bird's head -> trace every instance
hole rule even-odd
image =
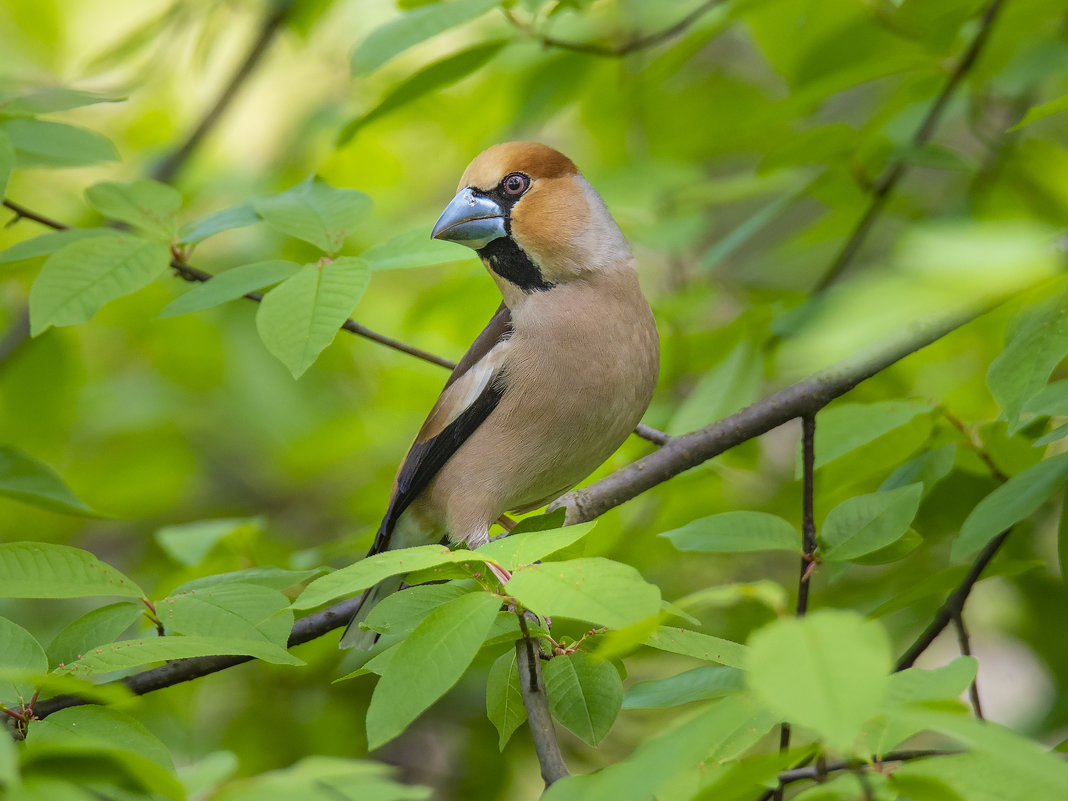
[[[515,142],[495,145],[477,156],[463,173],[458,193],[437,220],[432,237],[459,243],[475,249],[507,295],[514,293],[509,284],[524,293],[544,291],[572,281],[591,280],[600,274],[621,269],[632,269],[628,245],[600,196],[567,157],[552,148],[537,143]]]

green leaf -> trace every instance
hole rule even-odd
[[[610,730],[621,708],[623,697],[622,683],[618,672],[611,663],[581,652],[556,656],[543,667],[543,675],[552,716],[590,746],[596,746]]]
[[[678,606],[685,609],[708,608],[725,608],[746,601],[761,603],[778,615],[785,614],[787,606],[787,593],[783,585],[771,580],[766,579],[758,581],[716,585],[704,588],[677,600]]]
[[[115,235],[115,230],[103,228],[81,229],[70,228],[51,232],[19,242],[0,252],[0,263],[14,262],[50,254],[75,241],[93,237],[110,237]]]
[[[337,333],[361,298],[369,282],[370,274],[367,264],[362,259],[343,257],[325,264],[309,264],[266,294],[258,309],[256,320],[260,336],[269,351],[287,366],[295,378],[299,378],[316,360],[321,352],[332,343]]]
[[[356,189],[338,188],[310,178],[277,196],[253,200],[254,210],[273,228],[281,233],[307,241],[332,256],[338,252],[355,227],[366,219],[372,208],[372,199]]]
[[[368,629],[384,634],[407,635],[434,609],[469,592],[472,588],[453,582],[442,584],[417,586],[393,593],[374,606],[363,624]]]
[[[143,179],[128,183],[102,182],[89,187],[85,192],[88,203],[106,217],[127,223],[151,235],[157,236],[168,242],[175,236],[175,212],[181,207],[182,199],[178,191],[168,185],[152,180]]]
[[[661,626],[643,644],[660,650],[715,662],[734,668],[744,668],[748,660],[748,647],[732,641],[682,628]]]
[[[48,662],[44,649],[34,636],[25,629],[9,620],[0,616],[0,671],[11,669],[36,673],[45,673],[48,669]],[[16,681],[12,682],[0,680],[0,704],[17,705],[30,700],[34,690],[31,684]]]
[[[68,546],[38,542],[0,543],[0,597],[41,598],[66,598],[113,595],[139,598],[145,594],[138,586],[116,569],[98,559],[89,552]]]
[[[1033,443],[1033,447],[1043,447],[1057,441],[1062,439],[1068,435],[1068,424],[1063,424],[1052,430],[1038,439]]]
[[[820,532],[823,559],[830,561],[850,561],[887,547],[905,535],[918,510],[923,488],[922,484],[911,484],[892,490],[862,495],[847,499],[828,514]]]
[[[372,31],[353,53],[351,61],[352,75],[358,77],[368,75],[405,50],[448,29],[475,19],[498,4],[500,0],[453,0],[427,5],[408,12]]]
[[[364,675],[373,674],[381,676],[385,673],[403,641],[392,644],[376,653],[357,669],[334,680],[334,684]]]
[[[696,667],[668,678],[640,682],[632,686],[624,695],[623,709],[648,708],[669,708],[700,700],[718,699],[745,690],[744,672],[736,668],[712,665]]]
[[[0,445],[0,494],[27,503],[61,513],[88,516],[99,516],[96,512],[75,495],[50,467],[16,448],[6,445]]]
[[[804,617],[779,619],[755,632],[750,640],[747,678],[750,686],[768,707],[793,723],[815,730],[833,749],[849,750],[866,721],[879,712],[888,688],[891,660],[889,639],[881,626],[854,613],[840,610],[819,610]]]
[[[55,764],[55,760],[68,760],[77,772],[80,760],[88,759],[99,765],[101,756],[116,763],[139,789],[177,801],[183,801],[185,794],[174,772],[173,763],[165,746],[140,723],[123,712],[103,706],[80,706],[59,711],[29,727],[26,745],[26,758],[31,764],[37,760],[45,760],[44,765]],[[99,780],[99,771],[91,771],[90,775]]]
[[[115,234],[114,236],[81,239],[65,246],[49,257],[31,288],[30,297],[31,333],[36,336],[51,326],[76,324],[89,321],[106,303],[142,288],[167,268],[171,259],[168,244],[130,235]]]
[[[413,74],[389,92],[371,111],[348,122],[341,131],[338,138],[338,146],[344,146],[365,125],[421,97],[458,82],[487,64],[507,43],[507,39],[482,44],[433,63]]]
[[[715,367],[705,372],[676,411],[667,427],[667,434],[681,435],[721,419],[743,408],[758,399],[763,375],[763,363],[752,342],[742,341]]]
[[[145,608],[141,603],[119,602],[92,610],[73,621],[59,632],[48,647],[47,652],[49,664],[54,667],[73,661],[90,649],[98,645],[114,641],[144,614]]]
[[[564,527],[558,529],[524,533],[513,533],[506,537],[486,544],[479,548],[479,554],[498,563],[509,570],[515,570],[521,566],[528,565],[570,546],[590,533],[597,521]]]
[[[505,591],[516,598],[523,606],[543,617],[566,617],[619,629],[658,614],[660,602],[659,588],[644,581],[637,569],[630,566],[599,557],[536,564],[517,569],[505,587]]]
[[[372,272],[426,267],[461,261],[467,261],[473,259],[473,254],[458,252],[453,243],[430,238],[429,228],[412,231],[372,247],[363,252],[360,257],[368,263]]]
[[[312,608],[345,596],[352,596],[390,576],[402,574],[450,563],[485,563],[488,559],[478,551],[452,550],[440,545],[429,545],[386,551],[369,557],[322,577],[311,583],[301,596],[292,605],[297,609]]]
[[[245,655],[276,664],[303,665],[303,661],[297,658],[284,649],[260,640],[240,640],[232,638],[217,638],[202,636],[168,636],[162,637],[152,635],[100,645],[57,672],[75,675],[86,675],[116,671],[154,663],[192,657],[224,655]]]
[[[1058,523],[1057,544],[1058,561],[1062,577],[1068,577],[1068,496],[1062,500],[1061,514]]]
[[[52,113],[102,103],[120,102],[126,98],[99,93],[76,90],[58,86],[37,88],[27,92],[8,97],[0,97],[0,116],[21,117]]]
[[[282,592],[293,589],[308,579],[324,572],[326,568],[316,568],[304,570],[290,570],[274,567],[260,567],[207,576],[192,580],[177,587],[174,592],[180,592],[234,583],[247,583],[270,588]]]
[[[724,553],[772,550],[801,551],[801,537],[792,525],[778,516],[761,512],[733,511],[697,519],[680,528],[661,533],[659,536],[668,538],[679,551],[704,551]]]
[[[231,518],[199,521],[163,527],[155,532],[154,538],[163,550],[177,563],[191,567],[201,564],[216,545],[224,539],[236,534],[261,532],[264,520],[255,516],[254,518]]]
[[[499,751],[503,749],[514,732],[528,717],[522,698],[519,680],[516,648],[511,648],[494,662],[489,671],[486,695],[487,717],[497,730],[499,737]]]
[[[1030,107],[1019,123],[1008,130],[1015,131],[1026,126],[1045,118],[1061,112],[1068,111],[1068,94],[1042,104]]]
[[[916,530],[909,528],[904,535],[890,544],[876,550],[850,560],[856,564],[865,565],[881,565],[899,561],[911,553],[924,542],[923,537]]]
[[[424,620],[401,644],[375,689],[366,716],[368,747],[374,749],[394,738],[459,680],[470,664],[494,621],[501,604],[500,597],[478,592],[464,595],[435,609]]]
[[[702,765],[734,759],[758,741],[778,721],[767,713],[748,695],[735,695],[709,705],[699,713],[673,729],[645,741],[625,760],[591,774],[567,777],[554,783],[541,797],[542,801],[648,801],[682,773]]]
[[[19,750],[10,736],[0,737],[0,788],[12,789],[20,783],[19,770]]]
[[[65,167],[86,165],[119,160],[119,155],[113,144],[106,137],[94,132],[66,124],[34,119],[13,119],[0,123],[0,128],[10,139],[16,151],[16,164],[19,168],[38,167]]]
[[[254,584],[228,583],[171,595],[156,604],[157,614],[169,632],[192,636],[255,642],[259,641],[285,649],[293,625],[294,617],[287,598],[276,590]]]
[[[730,231],[726,236],[720,239],[701,256],[699,264],[702,269],[711,270],[748,241],[755,235],[769,225],[800,198],[801,193],[795,193],[780,196],[771,201]]]
[[[0,128],[0,199],[5,197],[10,174],[14,168],[16,157],[14,147],[8,135]]]
[[[927,494],[934,486],[952,471],[956,455],[956,443],[948,443],[940,447],[922,454],[897,468],[883,483],[879,488],[880,491],[890,491],[910,484],[919,483],[923,484],[923,493]]]
[[[401,784],[391,778],[396,769],[381,763],[321,756],[305,758],[290,767],[231,782],[211,794],[211,801],[321,801],[425,801],[433,793],[429,787]]]
[[[990,365],[986,378],[991,392],[1009,420],[1009,435],[1015,433],[1021,425],[1020,415],[1026,403],[1044,388],[1053,370],[1068,354],[1068,317],[1063,311],[1068,301],[1068,292],[1061,292],[1056,296],[1016,316],[1012,321],[1005,349]]]
[[[1001,533],[1033,513],[1060,488],[1068,477],[1068,453],[1062,453],[1043,460],[1012,477],[980,501],[965,520],[958,537],[953,544],[950,554],[954,560],[961,560],[969,557]]]
[[[817,428],[815,464],[818,468],[906,424],[919,415],[931,412],[931,405],[925,401],[911,401],[896,400],[867,404],[853,403],[839,404],[818,413],[816,420]],[[801,476],[800,465],[796,475]]]
[[[209,213],[181,227],[179,231],[178,244],[191,245],[199,243],[212,236],[230,230],[250,226],[262,221],[254,209],[251,203],[243,203],[235,206]]]
[[[189,291],[174,300],[160,311],[159,316],[165,318],[208,309],[241,297],[250,292],[263,289],[292,277],[302,267],[294,262],[282,260],[269,260],[242,265],[218,274],[208,281],[196,285]]]

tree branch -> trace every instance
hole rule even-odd
[[[501,9],[512,25],[544,46],[603,57],[622,57],[637,51],[649,48],[682,34],[710,10],[726,0],[707,0],[693,11],[674,24],[659,31],[647,34],[634,35],[620,43],[609,45],[560,39],[538,33],[531,25],[522,21],[509,9]]]
[[[570,774],[562,756],[555,733],[541,671],[540,659],[535,650],[535,645],[529,634],[524,614],[517,613],[523,636],[516,644],[517,665],[522,698],[526,709],[529,726],[546,787]]]
[[[969,635],[960,610],[956,610],[952,620],[958,636],[958,643],[961,654],[965,656],[971,656],[972,654]],[[969,685],[969,698],[975,714],[978,719],[984,719],[980,697],[978,692],[977,677]]]
[[[985,309],[919,325],[911,332],[873,352],[849,359],[777,392],[725,419],[684,435],[670,438],[663,447],[651,454],[585,488],[568,493],[554,504],[553,508],[566,507],[568,524],[589,521],[645,491],[746,441],[769,431],[795,418],[815,413],[832,400],[846,393],[860,383],[914,352],[938,340],[982,313]]]
[[[156,180],[167,183],[172,181],[220,118],[260,61],[296,0],[268,0],[275,8],[263,18],[260,30],[245,57],[210,108],[183,144],[159,162],[150,175]]]
[[[899,158],[891,164],[882,177],[875,183],[870,201],[864,213],[847,241],[815,288],[816,293],[824,291],[844,273],[866,238],[876,219],[883,209],[891,193],[908,169],[904,159]],[[1004,0],[993,0],[983,15],[978,32],[944,85],[912,139],[911,144],[913,148],[922,147],[930,140],[956,90],[977,59],[990,34],[993,24]]]
[[[1011,528],[1000,534],[984,548],[959,586],[946,600],[937,612],[929,625],[917,638],[897,662],[895,670],[899,671],[911,667],[919,656],[924,652],[953,619],[961,614],[965,603],[972,589],[979,579],[983,571],[996,554],[1011,532]]]

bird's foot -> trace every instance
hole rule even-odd
[[[487,563],[487,565],[493,574],[501,581],[502,585],[506,584],[510,580],[512,576],[511,572],[499,566],[492,563]]]

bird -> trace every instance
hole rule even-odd
[[[567,156],[546,145],[532,142],[511,142],[494,145],[477,156],[464,171],[457,192],[435,223],[431,237],[473,248],[501,292],[503,302],[453,370],[397,472],[388,504],[369,554],[449,540],[474,549],[488,542],[490,526],[506,512],[524,513],[550,503],[584,479],[613,454],[644,415],[653,395],[659,371],[659,338],[653,314],[639,284],[636,262],[625,238],[600,195]],[[399,588],[403,577],[389,577],[367,591],[341,640],[341,647],[372,648],[378,634],[358,627],[376,603]]]

